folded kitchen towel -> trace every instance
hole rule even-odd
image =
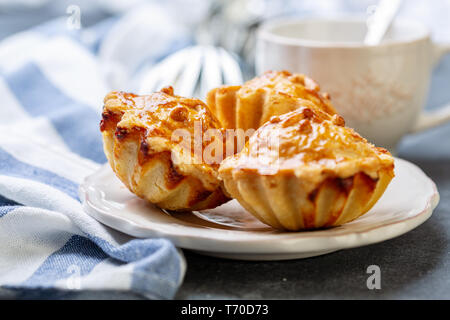
[[[21,298],[50,297],[44,293],[61,296],[86,292],[123,292],[148,298],[163,299],[173,298],[183,279],[185,268],[184,258],[169,240],[161,239],[134,239],[100,224],[83,211],[78,194],[78,186],[86,176],[98,169],[106,160],[102,150],[101,136],[98,127],[101,114],[102,98],[110,88],[106,84],[97,52],[105,27],[75,31],[67,29],[65,19],[60,19],[44,26],[12,36],[0,43],[0,297]]]

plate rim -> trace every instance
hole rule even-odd
[[[213,238],[207,236],[194,234],[182,235],[146,228],[131,220],[106,212],[88,200],[87,181],[110,165],[107,163],[98,170],[85,178],[79,187],[79,195],[83,209],[86,213],[98,221],[114,229],[134,237],[143,238],[165,238],[171,240],[177,247],[188,249],[221,253],[250,254],[254,253],[265,254],[272,254],[310,252],[321,250],[336,250],[353,248],[381,242],[397,237],[412,230],[426,221],[432,214],[439,202],[440,196],[435,183],[420,167],[406,160],[399,158],[394,158],[423,175],[431,185],[433,192],[427,199],[425,207],[413,216],[401,220],[367,228],[359,231],[348,231],[342,234],[332,235],[317,234],[326,230],[276,233],[272,236],[266,233],[263,239],[255,239]],[[253,231],[213,229],[219,232],[234,233],[248,233]],[[207,241],[207,246],[199,246],[197,241]],[[379,234],[380,229],[385,231],[382,236],[375,237],[374,233]],[[265,248],[264,244],[271,242],[270,250]],[[152,232],[152,236],[142,234]],[[183,225],[184,228],[196,228]],[[274,239],[282,243],[273,243]],[[306,241],[307,248],[303,247]],[[110,173],[114,173],[109,167]],[[241,244],[238,246],[232,245]]]

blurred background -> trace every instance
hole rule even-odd
[[[74,37],[95,54],[100,65],[100,75],[108,89],[130,90],[135,92],[152,90],[162,83],[172,83],[177,76],[178,86],[177,91],[181,95],[195,91],[196,96],[203,97],[206,90],[223,82],[228,83],[239,83],[254,76],[254,55],[255,31],[260,23],[267,19],[279,16],[325,16],[348,15],[371,16],[379,1],[367,0],[189,0],[156,1],[152,0],[79,0],[61,1],[39,0],[0,0],[0,40],[25,30],[31,29],[47,36],[62,34]],[[450,43],[450,21],[447,16],[450,11],[450,0],[433,0],[432,5],[427,0],[406,0],[400,9],[399,16],[420,20],[428,25],[435,40]],[[188,50],[162,65],[164,76],[156,66],[172,53],[194,45],[201,45],[203,49]],[[429,105],[440,105],[449,99],[444,89],[430,94]],[[190,81],[197,72],[205,70],[205,64],[211,71],[198,77],[198,82],[194,84]],[[433,81],[445,81],[442,66]],[[184,76],[179,80],[180,70],[185,70]],[[448,57],[442,65],[448,65]],[[223,49],[211,50],[219,47]]]
[[[1,146],[22,154],[25,162],[44,164],[47,170],[60,167],[50,160],[62,150],[71,156],[80,155],[79,162],[89,168],[105,162],[98,125],[101,115],[103,97],[109,90],[121,90],[139,93],[147,93],[173,83],[177,94],[204,98],[205,91],[222,83],[237,84],[254,77],[255,31],[264,20],[282,16],[312,17],[323,16],[356,15],[369,18],[374,12],[378,0],[94,0],[0,0],[0,112]],[[230,297],[259,298],[280,289],[290,298],[321,297],[325,292],[345,297],[375,297],[366,291],[362,265],[372,264],[374,255],[381,258],[393,287],[383,290],[388,298],[422,297],[431,298],[448,291],[448,226],[450,207],[450,123],[422,133],[405,137],[398,149],[398,156],[418,164],[436,183],[441,195],[441,203],[428,223],[407,237],[375,247],[355,250],[352,258],[348,252],[318,260],[293,261],[286,264],[239,264],[203,258],[187,253],[188,273],[180,297]],[[450,43],[450,0],[404,0],[398,16],[422,22],[428,26],[435,41]],[[434,109],[450,101],[450,55],[446,55],[434,70],[426,108]],[[292,280],[299,275],[298,281],[280,282],[278,272],[271,272],[291,267]],[[343,266],[332,272],[342,275],[337,281],[323,281],[329,265]],[[47,147],[45,154],[29,154],[29,148],[36,140]],[[298,271],[303,267],[316,271],[302,278]],[[243,282],[236,281],[236,272],[242,273]],[[13,175],[23,170],[21,166],[11,170]],[[257,279],[258,274],[266,278],[262,282]],[[255,288],[255,278],[261,286]],[[348,290],[355,293],[341,295]]]

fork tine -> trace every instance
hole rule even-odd
[[[160,88],[171,85],[175,86],[176,81],[178,77],[182,71],[186,66],[186,62],[190,54],[194,47],[188,47],[177,52],[168,57],[164,63],[163,72],[159,73],[161,75],[159,84]]]
[[[173,85],[176,79],[183,68],[185,61],[185,57],[191,49],[191,47],[188,47],[170,55],[160,62],[151,68],[143,77],[141,83],[139,93],[145,93],[154,92],[159,90],[163,87],[169,85]]]
[[[202,65],[203,51],[201,47],[193,47],[187,59],[187,65],[181,74],[175,90],[179,95],[189,97],[193,97],[196,86],[200,73]]]
[[[221,67],[223,72],[224,84],[235,85],[242,84],[243,78],[241,70],[239,65],[235,59],[223,48],[219,48],[218,50],[220,54]]]
[[[218,52],[214,47],[209,46],[205,46],[204,49],[202,74],[201,79],[201,86],[200,90],[201,98],[205,98],[208,91],[213,88],[221,86],[223,82],[222,77],[220,64],[220,60]]]
[[[138,94],[145,94],[156,91],[157,86],[159,82],[159,76],[161,69],[161,65],[159,64],[154,66],[149,70],[149,71],[144,74],[140,82]]]

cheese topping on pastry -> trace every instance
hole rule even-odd
[[[329,176],[344,178],[350,177],[358,172],[363,172],[373,179],[377,179],[379,169],[387,167],[393,167],[393,159],[387,150],[373,146],[351,128],[346,127],[343,118],[338,115],[330,115],[317,108],[306,106],[286,114],[274,117],[255,132],[241,152],[224,161],[221,170],[231,170],[256,171],[261,174],[270,175],[288,173],[295,173],[295,175],[313,183],[319,183]]]
[[[320,86],[312,79],[302,74],[292,74],[287,71],[268,71],[261,76],[254,78],[243,85],[237,94],[243,97],[251,95],[256,91],[264,91],[266,95],[280,95],[293,98],[299,98],[313,102],[317,106],[324,111],[331,114],[335,114],[337,112],[331,104],[329,94],[320,92]]]
[[[273,71],[268,71],[261,76],[253,79],[240,86],[225,86],[214,89],[209,92],[207,98],[207,105],[218,119],[224,128],[256,129],[269,120],[273,116],[280,115],[291,111],[302,105],[308,104],[312,106],[314,105],[325,112],[331,114],[337,114],[329,99],[329,95],[321,93],[318,85],[311,79],[301,74],[292,74],[286,71],[277,72]]]
[[[220,130],[220,125],[216,118],[211,114],[204,103],[200,100],[181,97],[173,94],[173,89],[169,87],[149,95],[138,95],[122,92],[111,92],[105,98],[105,105],[103,114],[102,127],[106,127],[110,121],[118,120],[117,115],[121,118],[116,124],[117,128],[116,136],[120,139],[133,132],[141,131],[144,143],[152,146],[150,152],[159,152],[176,148],[185,147],[184,150],[189,150],[190,154],[183,153],[185,157],[193,157],[198,159],[185,159],[189,162],[206,169],[210,166],[218,168],[219,163],[206,163],[201,159],[202,153],[195,153],[195,143],[201,143],[201,151],[211,142],[203,139],[204,133],[210,129]],[[179,132],[189,133],[191,146],[182,145],[181,137],[176,140],[176,130],[183,130]],[[184,167],[189,171],[191,167]]]
[[[202,101],[195,99],[186,98],[174,95],[171,86],[160,91],[149,95],[136,95],[131,93],[119,92],[111,92],[105,98],[105,111],[122,115],[120,121],[116,126],[124,130],[132,130],[138,128],[145,128],[147,137],[158,137],[171,140],[173,132],[178,129],[187,130],[194,138],[194,131],[196,127],[202,131],[197,133],[203,133],[207,130],[220,128],[220,124],[210,112]]]

